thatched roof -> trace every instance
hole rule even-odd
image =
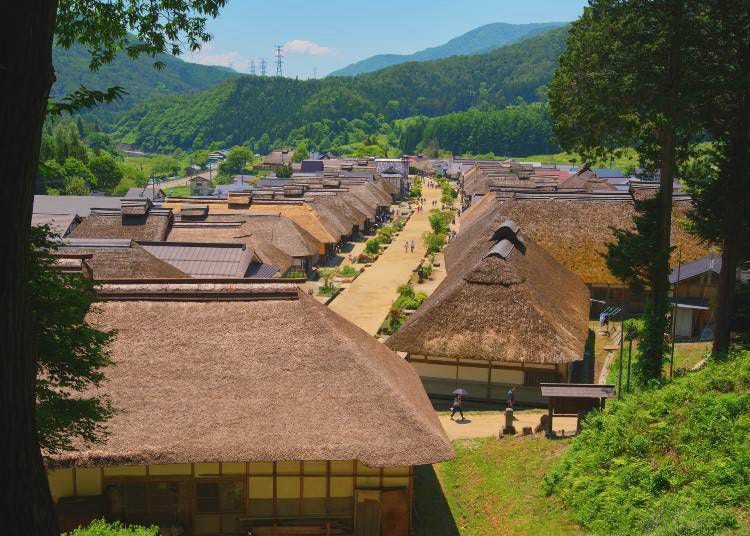
[[[482,208],[481,217],[473,218],[480,226],[489,213],[501,220],[511,219],[519,224],[525,236],[533,240],[551,254],[556,260],[575,273],[586,283],[615,284],[621,283],[609,270],[602,255],[606,250],[604,244],[614,240],[612,228],[632,228],[635,215],[635,209],[632,197],[627,194],[606,195],[513,195],[506,197],[497,197],[490,192],[481,200],[481,205],[468,210],[464,215],[468,215],[476,208]],[[680,223],[685,220],[689,202],[675,199],[673,216],[672,243],[681,248],[683,262],[707,255],[707,247],[699,243]],[[452,265],[459,263],[472,243],[472,226],[462,220],[461,231],[458,239],[450,243],[446,249],[446,265],[450,271]],[[677,262],[677,253],[671,258],[674,266]]]
[[[436,463],[453,458],[454,452],[412,367],[368,334],[290,284],[254,284],[240,281],[220,284],[192,280],[184,284],[106,285],[100,291],[103,301],[93,307],[88,320],[101,329],[117,329],[117,336],[109,348],[116,364],[104,371],[107,379],[98,392],[109,395],[118,413],[105,425],[109,434],[102,444],[51,458],[52,467],[234,461],[357,460],[369,466],[401,466]]]
[[[47,225],[52,233],[60,237],[66,237],[82,220],[76,213],[38,213],[36,212],[32,214],[31,226],[36,226]]]
[[[333,228],[338,236],[351,236],[354,227],[357,223],[350,211],[344,209],[341,203],[335,201],[336,195],[307,195],[304,200],[311,205],[316,212],[320,215],[321,219],[329,228]]]
[[[91,267],[94,280],[119,279],[137,279],[188,278],[188,275],[144,250],[141,246],[129,240],[95,239],[66,239],[56,252],[58,256],[89,254],[93,256],[85,262]]]
[[[386,343],[391,349],[429,356],[482,359],[506,362],[537,363],[564,363],[582,359],[588,330],[589,292],[583,283],[571,272],[558,263],[535,242],[518,233],[514,222],[504,222],[495,217],[481,231],[460,261],[449,268],[447,277],[418,310]]]
[[[167,240],[178,242],[198,242],[217,243],[226,242],[243,243],[258,256],[262,263],[276,266],[279,271],[278,275],[282,275],[288,271],[293,262],[293,258],[282,251],[269,242],[265,240],[257,234],[253,234],[250,224],[245,221],[239,222],[214,223],[206,222],[175,222],[170,229]]]
[[[263,164],[270,165],[279,166],[283,164],[287,164],[291,163],[291,159],[293,155],[293,151],[290,149],[278,149],[274,150],[265,157]]]
[[[68,235],[73,238],[103,238],[141,240],[160,241],[166,237],[167,231],[172,218],[171,210],[154,208],[144,208],[141,204],[123,205],[122,210],[102,209],[92,209],[90,215]]]
[[[617,191],[616,187],[612,185],[604,179],[599,177],[588,165],[584,165],[582,168],[559,185],[561,189],[580,189],[587,192],[600,191]]]

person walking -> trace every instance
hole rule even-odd
[[[463,395],[457,394],[454,398],[453,404],[451,407],[451,412],[450,419],[454,421],[454,416],[456,412],[460,413],[461,420],[464,420],[464,415],[462,411],[462,407]]]
[[[515,391],[515,387],[511,387],[507,393],[507,407],[512,409],[514,405],[515,396],[514,391]]]
[[[409,240],[406,240],[404,244],[405,253],[408,253],[410,242],[409,244]]]
[[[415,244],[414,240],[411,240],[410,246],[411,250],[411,253],[414,253],[415,248]]]

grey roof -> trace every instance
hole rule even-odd
[[[271,264],[260,263],[256,263],[251,265],[247,272],[246,276],[250,278],[254,278],[267,279],[273,278],[279,270],[277,267]]]
[[[57,214],[43,213],[32,213],[32,226],[48,225],[51,231],[60,237],[64,237],[69,233],[80,223],[81,219],[76,213],[61,213]]]
[[[623,177],[623,171],[618,168],[591,168],[598,177]]]
[[[679,267],[675,267],[669,277],[670,284],[681,282],[704,273],[711,272],[718,274],[720,273],[722,264],[722,258],[716,255],[709,255],[702,258],[698,259],[679,265]],[[678,270],[679,272],[679,280],[678,277]]]
[[[247,277],[255,253],[243,244],[228,243],[224,244],[170,242],[140,242],[139,244],[148,252],[192,277],[200,278]]]
[[[89,215],[92,208],[98,208],[119,209],[121,205],[121,201],[119,197],[96,196],[66,196],[34,195],[33,213],[40,213],[56,214],[67,213],[73,213],[85,217]]]
[[[670,303],[678,308],[683,309],[709,310],[709,304],[707,299],[698,297],[697,298],[689,297],[678,297],[676,298],[671,298]]]
[[[159,187],[155,188],[151,186],[148,186],[144,188],[139,187],[129,188],[124,198],[130,199],[137,198],[144,198],[152,200],[156,199],[160,199],[164,197],[164,193]]]
[[[291,183],[291,179],[279,178],[262,178],[254,185],[258,188],[279,186],[283,186]]]
[[[564,383],[540,383],[541,393],[543,397],[592,398],[613,398],[616,396],[615,391],[615,386],[610,384],[586,384]]]

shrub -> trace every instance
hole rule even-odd
[[[585,421],[582,432],[545,477],[544,486],[548,494],[556,493],[575,511],[578,522],[593,534],[634,534],[691,535],[725,533],[741,527],[736,515],[750,506],[750,451],[746,442],[750,434],[750,351],[736,354],[726,362],[711,362],[702,370],[687,374],[660,388],[642,391],[610,406],[609,411],[592,413]]]
[[[376,255],[379,253],[381,244],[380,240],[377,238],[372,238],[366,242],[365,248],[365,252],[371,255]]]
[[[130,526],[124,525],[119,522],[108,523],[103,519],[93,520],[88,527],[80,527],[67,534],[67,536],[158,536],[159,532],[159,528],[155,526],[148,527],[138,526]]]
[[[393,229],[387,226],[378,230],[377,236],[376,237],[378,241],[382,244],[387,244],[391,243],[392,239]]]
[[[345,265],[339,272],[340,275],[346,277],[354,277],[356,276],[361,272],[350,265]]]
[[[433,271],[433,267],[432,263],[428,262],[422,265],[422,273],[424,277],[430,277]]]
[[[422,189],[420,185],[414,184],[411,188],[409,194],[411,198],[421,198],[422,196]]]
[[[371,256],[364,253],[361,253],[357,258],[357,262],[360,263],[370,263],[374,261],[377,257],[375,256]]]
[[[428,253],[435,253],[439,252],[442,248],[445,242],[445,235],[432,232],[425,232],[422,236],[423,242],[425,246]]]
[[[307,275],[304,271],[291,269],[284,275],[285,278],[296,279],[307,279]]]
[[[434,233],[439,234],[448,234],[450,231],[450,225],[454,218],[453,212],[448,211],[433,211],[429,217],[429,222]]]

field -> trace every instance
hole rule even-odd
[[[515,160],[546,163],[565,164],[582,164],[584,161],[580,156],[574,153],[562,152],[557,154],[533,155],[521,157],[514,157]],[[594,167],[613,167],[623,169],[629,167],[638,167],[638,158],[634,150],[627,149],[622,156],[616,157],[611,160],[594,162]]]
[[[485,535],[550,535],[578,534],[580,530],[558,499],[545,496],[541,488],[542,478],[551,462],[559,457],[568,447],[570,440],[548,440],[541,437],[510,437],[499,441],[493,438],[454,441],[457,459],[442,464],[417,467],[415,482],[416,500],[416,534],[420,536]]]

